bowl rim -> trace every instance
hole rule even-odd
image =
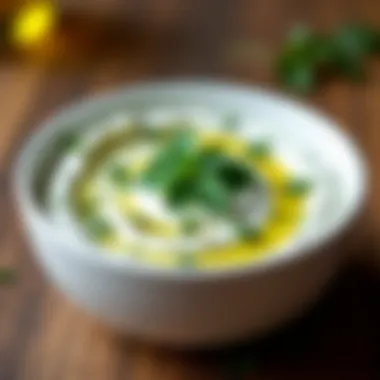
[[[336,121],[314,107],[301,102],[293,97],[258,86],[246,85],[212,80],[196,79],[175,79],[173,80],[149,81],[123,86],[115,90],[97,95],[89,95],[80,100],[59,108],[51,117],[41,123],[39,128],[23,145],[13,168],[13,184],[15,197],[21,212],[27,213],[34,224],[38,223],[38,228],[44,228],[60,245],[70,248],[58,254],[70,254],[99,266],[103,266],[132,275],[146,276],[159,279],[192,280],[218,279],[229,277],[236,277],[273,270],[311,255],[326,245],[343,232],[356,217],[361,209],[366,198],[368,187],[368,175],[367,166],[360,150],[351,137],[341,129]],[[107,250],[91,245],[66,239],[64,234],[52,224],[36,203],[30,190],[30,184],[23,177],[25,163],[29,155],[33,155],[33,148],[38,147],[40,140],[46,141],[46,137],[52,129],[61,129],[67,122],[67,115],[71,115],[73,119],[78,118],[81,111],[86,115],[86,107],[93,107],[104,104],[111,104],[121,97],[143,90],[147,91],[157,89],[163,86],[174,89],[186,89],[229,92],[231,97],[235,94],[250,96],[254,95],[264,98],[278,106],[285,105],[291,108],[297,112],[301,111],[310,115],[342,140],[352,157],[356,162],[358,173],[357,191],[355,198],[346,211],[344,219],[337,221],[319,237],[318,235],[301,243],[276,250],[262,260],[244,265],[213,269],[203,269],[199,271],[186,271],[146,264],[131,260],[127,256],[117,255],[107,255]]]

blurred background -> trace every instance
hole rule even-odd
[[[15,280],[0,289],[0,379],[54,380],[99,379],[165,380],[174,379],[379,379],[378,355],[380,304],[380,237],[380,179],[377,173],[380,169],[380,63],[378,55],[365,61],[366,79],[353,81],[341,76],[334,77],[307,91],[292,93],[303,101],[317,106],[337,119],[354,137],[365,153],[373,175],[368,202],[360,220],[344,238],[341,245],[347,255],[355,259],[330,293],[310,316],[269,340],[229,350],[205,354],[172,353],[116,337],[71,305],[46,284],[30,257],[13,214],[11,203],[10,178],[12,163],[21,145],[39,124],[63,104],[119,86],[143,80],[177,77],[215,78],[287,91],[278,77],[276,65],[289,31],[300,24],[318,33],[329,33],[349,21],[380,28],[380,0],[54,0],[0,0],[0,192],[0,265],[16,270]]]

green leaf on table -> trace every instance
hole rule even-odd
[[[306,93],[315,89],[320,64],[324,64],[330,60],[330,49],[326,39],[311,32],[308,28],[299,26],[291,30],[279,55],[277,62],[277,74],[282,84],[287,88],[300,93]]]
[[[289,89],[299,93],[306,93],[315,89],[323,75],[333,73],[342,74],[349,78],[354,80],[361,79],[365,76],[365,63],[367,58],[372,54],[380,52],[380,31],[363,24],[348,24],[340,27],[330,35],[319,35],[304,27],[296,27],[291,30],[279,54],[277,61],[277,74],[282,85]]]
[[[348,55],[353,56],[372,53],[376,51],[377,36],[376,31],[367,25],[353,24],[351,25],[345,25],[341,27],[333,34],[333,38],[336,47],[343,51]]]
[[[284,87],[290,90],[300,93],[307,93],[315,89],[316,85],[316,70],[315,66],[305,61],[298,61],[289,63],[283,62],[279,70],[282,83]]]
[[[334,48],[334,65],[339,69],[342,74],[347,76],[352,79],[360,79],[364,77],[365,69],[365,61],[368,56],[376,51],[376,32],[369,27],[364,25],[344,25],[337,30],[332,36],[332,45]]]
[[[374,32],[374,53],[380,53],[380,30]]]

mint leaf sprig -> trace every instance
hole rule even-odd
[[[152,188],[163,193],[168,202],[173,206],[180,207],[195,203],[218,214],[225,214],[234,196],[239,192],[254,184],[255,180],[253,173],[245,164],[228,156],[223,152],[216,149],[205,149],[199,145],[192,131],[186,131],[175,135],[162,147],[143,176],[143,181]]]
[[[357,80],[365,78],[365,63],[370,56],[380,53],[380,30],[363,24],[348,24],[339,27],[330,34],[318,34],[308,28],[300,26],[293,28],[290,32],[276,60],[276,70],[280,83],[287,89],[300,93],[307,93],[316,89],[323,78],[333,75],[340,75],[351,80]]]

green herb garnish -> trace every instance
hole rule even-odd
[[[335,32],[332,37],[332,44],[334,48],[332,53],[334,54],[333,59],[337,68],[339,68],[342,74],[347,76],[352,79],[359,79],[364,76],[365,68],[365,61],[369,55],[376,51],[376,39],[377,37],[375,31],[367,26],[361,25],[348,25],[342,27]]]
[[[114,184],[120,188],[125,188],[128,184],[130,180],[131,176],[129,171],[128,170],[128,169],[121,165],[117,164],[113,164],[109,167],[108,171],[110,178]]]
[[[253,176],[250,169],[243,163],[232,159],[233,158],[228,157],[222,153],[217,153],[210,157],[205,156],[204,159],[206,162],[204,168],[208,163],[209,172],[208,174],[213,177],[227,189],[231,191],[240,191],[248,187],[253,181]]]
[[[129,218],[132,222],[139,230],[144,231],[150,230],[152,226],[151,222],[147,216],[140,213],[136,213]]]
[[[291,196],[302,196],[307,194],[311,191],[312,187],[312,183],[310,181],[303,179],[293,179],[287,184],[285,189],[287,194]]]
[[[75,207],[74,205],[76,211],[79,216],[83,218],[87,218],[94,214],[96,211],[96,204],[94,200],[86,199],[82,199],[84,200],[76,200],[74,203]]]
[[[91,194],[85,193],[83,187],[83,182],[88,181],[88,177],[86,178],[82,177],[79,181],[75,181],[73,185],[72,194],[70,198],[70,203],[73,208],[80,218],[88,218],[96,212],[97,208],[97,201],[95,197]]]
[[[186,218],[182,223],[181,230],[187,235],[193,235],[198,232],[200,228],[200,224],[199,221],[193,218]]]
[[[182,133],[172,138],[160,151],[143,177],[146,183],[157,190],[162,191],[170,204],[176,207],[180,207],[192,204],[198,204],[220,214],[224,214],[228,208],[233,197],[239,192],[247,188],[254,183],[254,177],[247,165],[230,157],[218,150],[205,150],[197,143],[194,133]]]
[[[99,240],[104,239],[110,236],[112,232],[112,229],[108,222],[103,218],[99,216],[95,216],[91,218],[88,218],[87,222],[86,220],[85,222],[85,227],[90,237],[93,239]]]
[[[214,177],[204,177],[198,179],[194,184],[195,188],[193,194],[193,200],[199,204],[218,214],[224,214],[227,210],[230,205],[231,192],[226,188],[224,184]]]
[[[282,83],[285,87],[300,93],[304,93],[309,91],[314,88],[316,83],[319,65],[326,59],[324,52],[326,43],[324,39],[314,34],[308,29],[304,27],[296,27],[290,32],[277,60],[277,73]]]
[[[260,228],[256,226],[250,226],[246,224],[243,224],[239,225],[238,223],[237,228],[237,233],[241,240],[248,242],[252,242],[256,241],[261,238],[262,234],[262,232]]]
[[[283,46],[277,59],[277,72],[280,82],[288,89],[301,93],[309,92],[315,89],[320,82],[321,78],[325,77],[326,75],[337,74],[343,75],[351,79],[358,79],[363,77],[365,72],[365,62],[369,56],[380,51],[380,31],[366,25],[354,24],[342,26],[328,35],[317,34],[304,27],[297,27],[292,29],[287,38]]]
[[[174,183],[178,177],[184,178],[186,174],[196,168],[197,146],[195,136],[192,131],[182,131],[177,133],[173,139],[170,139],[168,143],[163,146],[158,155],[144,175],[143,180],[152,186],[162,189],[166,189]]]
[[[255,159],[260,159],[267,158],[271,153],[271,147],[269,143],[267,142],[256,142],[252,144],[251,145],[249,149],[250,156]]]

